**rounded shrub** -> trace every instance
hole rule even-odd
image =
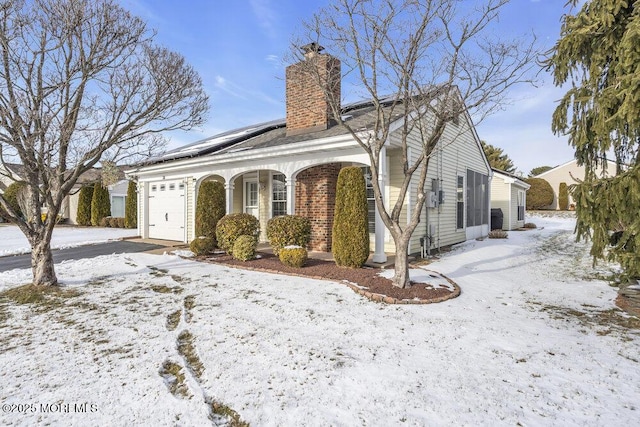
[[[135,181],[128,181],[127,197],[126,199],[125,208],[124,227],[129,228],[137,228],[137,187]]]
[[[109,227],[114,228],[119,228],[119,219],[121,218],[114,217],[110,217],[109,220]]]
[[[256,237],[249,235],[241,235],[235,240],[233,247],[232,252],[235,259],[243,261],[247,261],[255,258],[255,254],[257,246],[257,241]]]
[[[295,245],[305,248],[309,243],[311,236],[311,228],[310,219],[295,215],[276,216],[268,221],[266,233],[267,237],[275,255],[278,256],[281,249],[286,246]]]
[[[107,227],[111,227],[110,217],[104,217],[103,219],[102,217],[97,225],[97,226],[104,227],[109,228]]]
[[[76,222],[78,225],[87,226],[91,225],[91,209],[92,201],[94,190],[94,184],[90,184],[82,187],[79,193],[78,200],[78,204],[76,216]]]
[[[197,235],[210,237],[215,240],[216,236],[216,226],[218,222],[225,214],[226,209],[225,204],[226,197],[224,186],[221,182],[213,181],[204,181],[200,186],[198,193],[195,216],[195,231]]]
[[[558,206],[560,210],[568,210],[569,207],[568,188],[567,184],[565,182],[561,182],[559,185],[558,200]]]
[[[25,187],[26,189],[27,184],[23,182],[12,182],[6,189],[3,194],[3,196],[8,204],[11,206],[18,216],[23,216],[21,209],[18,202],[18,195]],[[4,209],[0,208],[0,214],[5,220],[9,220],[8,216]]]
[[[279,254],[279,258],[282,263],[287,266],[292,267],[299,268],[303,267],[306,262],[308,258],[308,254],[306,249],[302,247],[298,246],[288,246],[281,248]]]
[[[215,248],[215,240],[210,237],[201,236],[191,241],[189,246],[191,251],[197,256],[205,255],[212,253]]]
[[[525,181],[532,186],[530,188],[527,192],[526,203],[526,209],[546,209],[553,203],[554,195],[551,185],[545,180],[541,178],[530,178]]]
[[[362,267],[369,255],[368,207],[367,203],[365,179],[361,168],[356,166],[342,168],[337,179],[334,219],[332,233],[332,252],[337,265],[342,266],[356,268]]]
[[[94,190],[92,199],[91,204],[91,224],[95,226],[99,225],[102,219],[111,215],[110,196],[107,188],[103,186],[99,183],[94,185]]]
[[[218,222],[216,228],[217,246],[229,254],[233,254],[233,246],[238,237],[245,235],[252,236],[257,239],[260,230],[259,221],[255,216],[245,213],[236,213],[223,216]]]

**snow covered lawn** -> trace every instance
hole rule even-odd
[[[136,229],[103,228],[97,227],[80,227],[58,226],[54,230],[52,238],[52,249],[58,249],[67,248],[105,242],[139,235]],[[30,253],[31,249],[27,239],[16,225],[0,224],[0,256]]]
[[[636,425],[640,416],[639,330],[623,326],[634,321],[614,311],[615,290],[593,276],[586,246],[572,242],[573,219],[532,218],[543,229],[509,233],[509,240],[469,241],[427,267],[450,277],[462,287],[461,297],[439,304],[412,306],[375,304],[338,283],[254,272],[193,262],[173,255],[117,255],[62,263],[56,268],[61,280],[77,293],[25,306],[6,300],[0,301],[0,399],[3,404],[0,425],[177,425],[192,426],[211,425],[209,401],[226,404],[253,426],[323,425]],[[0,274],[0,291],[29,282],[29,270],[16,270]]]

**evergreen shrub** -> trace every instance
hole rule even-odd
[[[91,204],[91,224],[95,226],[100,225],[102,219],[106,217],[110,216],[111,212],[110,199],[109,193],[107,188],[103,186],[99,183],[94,185],[94,190],[92,199]]]
[[[135,181],[129,181],[128,185],[126,202],[125,204],[125,208],[124,227],[129,228],[137,228],[137,187]]]
[[[9,205],[11,206],[18,216],[23,216],[21,209],[18,202],[18,194],[27,184],[23,182],[12,182],[6,189],[3,194],[3,196]],[[0,208],[0,215],[4,220],[9,220],[8,215],[4,209]]]
[[[79,193],[78,200],[78,204],[76,216],[76,224],[83,226],[87,226],[91,225],[91,209],[92,201],[94,190],[94,184],[90,184],[82,187]]]
[[[197,256],[205,255],[212,253],[215,248],[215,242],[214,238],[201,236],[191,241],[189,246],[191,251]]]
[[[282,263],[283,264],[290,267],[300,268],[304,266],[308,258],[308,254],[306,249],[302,247],[298,246],[286,246],[280,250],[279,254],[279,258]]]
[[[229,254],[233,255],[233,246],[238,237],[245,235],[258,238],[260,230],[259,221],[255,216],[245,213],[235,213],[223,216],[218,222],[216,228],[216,238],[218,247]]]
[[[275,255],[278,256],[281,249],[286,246],[295,245],[305,248],[309,243],[311,236],[311,228],[310,219],[295,215],[276,216],[268,221],[266,233],[267,237]]]
[[[114,228],[118,228],[119,226],[119,222],[117,217],[109,217],[109,227]]]
[[[527,192],[526,203],[526,209],[531,210],[542,209],[546,209],[553,203],[554,195],[551,185],[545,180],[541,178],[529,178],[525,181],[532,186],[530,188]]]
[[[98,226],[107,228],[111,226],[110,219],[109,217],[104,217],[103,219],[102,217],[97,225]]]
[[[355,166],[342,168],[337,179],[335,208],[332,235],[332,250],[336,264],[340,266],[359,268],[365,263],[369,255],[368,207],[366,193],[366,184],[361,168]]]
[[[218,222],[225,214],[226,209],[225,204],[226,198],[224,186],[221,182],[215,181],[204,181],[200,186],[198,193],[195,216],[195,230],[197,235],[209,237],[216,239],[216,226]]]
[[[247,261],[255,258],[255,254],[257,246],[257,241],[256,237],[249,235],[240,235],[235,241],[233,247],[233,258],[243,261]]]
[[[558,200],[558,205],[559,209],[564,211],[569,209],[568,187],[566,183],[562,181],[559,185]]]

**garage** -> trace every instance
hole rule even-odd
[[[149,197],[148,201],[149,219],[149,238],[180,241],[185,241],[185,186],[181,179],[173,181],[150,182],[149,186]]]

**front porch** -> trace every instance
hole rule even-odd
[[[194,212],[199,188],[202,182],[212,180],[221,182],[225,188],[226,213],[247,213],[256,217],[260,224],[259,243],[268,242],[266,231],[269,219],[281,215],[298,215],[308,218],[311,223],[311,238],[307,249],[313,252],[330,254],[332,247],[332,235],[337,179],[342,167],[356,165],[366,167],[363,163],[342,161],[318,164],[291,171],[286,164],[279,168],[259,169],[247,168],[232,175],[228,170],[201,177],[195,184],[194,204],[187,211]],[[381,221],[376,221],[378,217],[376,207],[371,202],[370,211],[371,249],[377,262],[376,267],[386,263],[388,257],[385,253],[385,228]],[[195,230],[191,230],[187,239],[189,241],[195,237]]]

